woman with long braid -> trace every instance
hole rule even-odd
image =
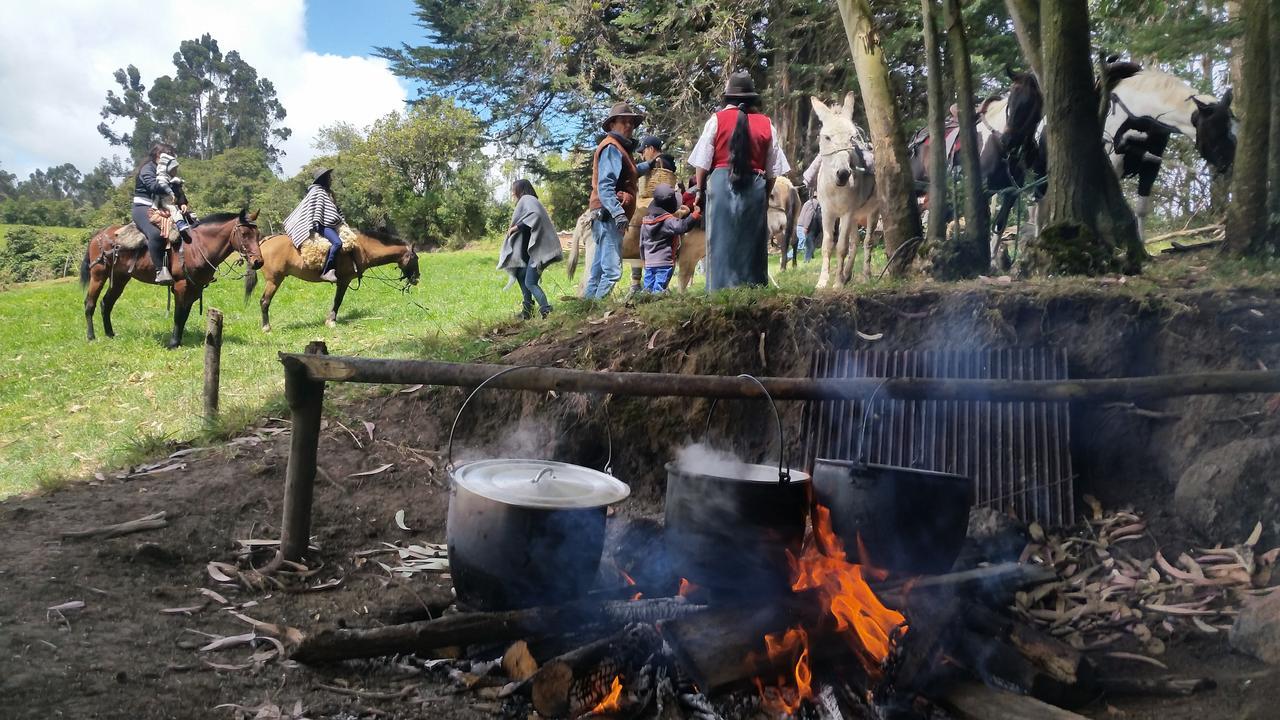
[[[724,95],[724,107],[709,119],[688,160],[696,170],[696,184],[706,198],[707,266],[707,289],[712,290],[747,285],[764,285],[768,283],[768,200],[775,177],[786,174],[792,168],[776,142],[777,132],[769,117],[760,111],[760,98],[747,71],[737,71],[730,76]]]

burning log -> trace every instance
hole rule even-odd
[[[555,635],[567,629],[592,625],[617,626],[635,622],[652,623],[697,614],[705,608],[668,598],[636,601],[583,602],[502,612],[459,613],[432,620],[369,629],[325,629],[313,634],[305,634],[290,656],[299,662],[312,663],[427,651],[447,647],[537,639]]]
[[[529,683],[534,707],[544,717],[578,716],[586,711],[617,710],[620,706],[624,678],[638,678],[648,660],[661,650],[662,640],[652,625],[636,624],[617,634],[582,647],[547,662],[534,674]]]

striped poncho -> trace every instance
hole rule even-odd
[[[331,194],[324,188],[317,184],[311,184],[306,195],[285,220],[284,227],[296,248],[300,247],[309,237],[314,226],[335,227],[344,222],[344,217],[340,212]]]

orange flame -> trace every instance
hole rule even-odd
[[[754,681],[766,706],[778,713],[795,714],[800,708],[803,700],[813,697],[812,684],[812,673],[809,661],[809,649],[808,636],[804,629],[798,626],[788,630],[782,635],[770,634],[765,636],[766,649],[770,661],[777,665],[781,665],[795,657],[793,673],[791,678],[779,676],[775,686],[766,689],[761,678],[755,677]]]
[[[590,714],[599,714],[616,712],[621,709],[620,700],[623,688],[619,675],[614,677],[609,694],[597,705],[590,712]]]
[[[639,592],[637,592],[632,596],[631,600],[633,601],[637,601],[643,598],[643,593]]]
[[[692,583],[685,578],[681,577],[678,593],[678,597],[687,597],[698,589],[698,586]]]
[[[826,613],[835,617],[840,632],[854,631],[846,636],[855,649],[860,651],[869,672],[877,674],[880,664],[889,656],[892,633],[899,627],[905,632],[905,619],[902,614],[884,606],[871,590],[864,577],[864,567],[848,561],[840,538],[833,532],[828,508],[817,506],[813,525],[814,541],[804,551],[800,558],[791,557],[794,591],[817,589]],[[882,571],[866,569],[874,577]]]
[[[626,582],[627,586],[633,586],[637,584],[635,580],[625,571],[618,567],[617,570],[622,576]]]

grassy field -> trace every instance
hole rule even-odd
[[[161,346],[171,326],[162,289],[133,282],[126,290],[113,313],[117,338],[105,339],[97,316],[98,342],[86,343],[81,288],[71,279],[14,286],[0,295],[0,498],[138,459],[167,439],[186,440],[201,435],[202,337],[205,319],[193,313],[182,348],[169,352]],[[332,286],[287,280],[272,304],[272,334],[260,332],[258,302],[243,303],[243,283],[230,272],[206,291],[205,307],[217,307],[225,313],[221,400],[224,430],[249,422],[257,412],[282,410],[282,374],[276,351],[299,351],[311,339],[323,339],[334,354],[393,356],[464,355],[480,348],[474,341],[481,328],[514,315],[519,306],[518,288],[500,292],[506,278],[494,270],[496,250],[487,247],[422,255],[423,283],[405,294],[375,277],[397,278],[394,267],[370,270],[361,289],[348,292],[336,329],[322,324],[333,294]],[[571,290],[562,270],[556,270],[543,283],[553,298]]]

